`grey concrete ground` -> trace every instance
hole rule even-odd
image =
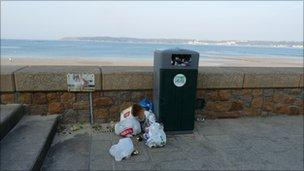
[[[67,135],[57,135],[50,150],[47,158],[44,163],[43,170],[72,170],[76,169],[85,170],[187,170],[222,169],[226,170],[228,169],[279,170],[303,170],[303,116],[274,116],[269,117],[211,120],[207,120],[203,122],[197,122],[194,133],[185,135],[168,135],[166,147],[160,148],[149,148],[142,142],[133,141],[136,148],[140,154],[119,162],[114,161],[108,152],[111,145],[117,143],[120,138],[113,133],[95,133],[90,129],[83,129]]]

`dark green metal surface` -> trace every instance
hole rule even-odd
[[[194,120],[195,104],[197,81],[197,77],[198,71],[195,69],[182,70],[178,69],[160,69],[160,89],[159,117],[160,121],[164,124],[165,131],[180,131],[193,130],[194,126]],[[173,82],[174,76],[178,74],[184,74],[186,78],[186,83],[184,86],[180,87],[175,86]]]

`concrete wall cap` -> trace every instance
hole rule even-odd
[[[66,78],[67,73],[95,73],[95,86],[96,90],[101,90],[101,79],[100,68],[96,66],[31,66],[16,72],[15,74],[16,90],[19,91],[67,91],[67,76]]]
[[[94,73],[96,80],[96,90],[151,90],[153,87],[153,66],[137,66],[133,67],[127,66],[104,66],[100,67],[96,66],[31,66],[27,67],[21,66],[1,66],[1,92],[10,91],[67,91],[66,78],[66,73]],[[295,67],[241,67],[199,67],[198,72],[198,89],[227,88],[294,88],[303,87],[303,76],[304,78],[303,68]]]
[[[25,66],[6,65],[1,65],[0,85],[0,92],[11,92],[15,91],[15,85],[14,76],[14,72],[15,72],[21,69],[27,67]]]
[[[245,74],[243,88],[291,88],[295,87],[296,88],[300,86],[299,84],[301,77],[303,73],[303,68],[289,67],[269,67],[253,68],[247,67],[249,68],[243,68]]]
[[[137,90],[141,89],[143,90],[152,89],[153,81],[153,67],[126,67],[122,66],[112,67],[106,66],[108,67],[101,67],[102,69],[102,89],[105,90]]]
[[[101,67],[102,73],[121,73],[136,72],[140,72],[147,73],[145,72],[152,73],[153,71],[153,67],[151,66],[136,66],[132,67],[128,66],[103,66]]]
[[[201,67],[199,68],[198,81],[198,89],[202,89],[221,88],[242,88],[244,73],[241,71],[233,68],[227,67]]]

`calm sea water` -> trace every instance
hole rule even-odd
[[[152,59],[154,50],[158,49],[177,48],[184,48],[194,50],[200,53],[201,58],[235,57],[246,57],[250,56],[257,57],[273,57],[296,58],[303,58],[303,49],[289,48],[254,47],[236,46],[205,45],[170,44],[150,44],[128,43],[104,42],[71,41],[61,41],[45,40],[41,41],[35,40],[1,40],[1,57],[28,58],[26,57],[35,58],[76,58],[89,58],[93,59],[108,58],[131,58]]]

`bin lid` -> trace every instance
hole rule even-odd
[[[172,54],[170,55],[175,54],[188,54],[195,55],[199,55],[199,53],[195,51],[186,49],[177,48],[173,48],[171,49],[167,49],[163,50],[159,49],[155,50],[155,53],[164,54],[162,55],[167,54]]]
[[[164,69],[197,69],[198,67],[199,57],[199,53],[195,51],[186,49],[175,48],[173,49],[159,50],[155,50],[154,55],[154,65],[155,69],[159,68]]]

